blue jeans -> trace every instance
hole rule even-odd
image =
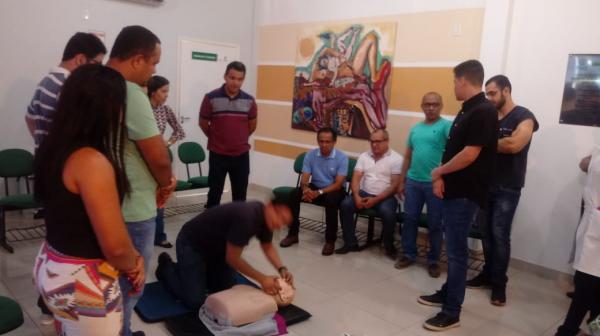
[[[126,226],[135,249],[140,253],[144,260],[145,272],[147,277],[154,246],[153,244],[154,240],[156,218],[154,217],[147,220],[136,222],[127,222]],[[120,276],[119,283],[122,291],[123,299],[123,323],[122,336],[130,336],[131,332],[130,327],[133,310],[139,299],[142,295],[143,289],[137,293],[132,293],[133,289],[130,282],[125,276]]]
[[[440,255],[442,240],[442,218],[441,214],[442,206],[442,200],[436,197],[433,193],[431,182],[420,182],[407,178],[405,183],[404,220],[402,228],[402,237],[401,241],[405,258],[412,260],[416,260],[417,254],[417,249],[416,242],[418,230],[418,222],[421,215],[424,203],[427,205],[427,218],[429,243],[430,247],[427,258],[429,264],[434,264],[438,263]]]
[[[508,280],[507,272],[510,256],[510,238],[513,218],[520,198],[521,190],[499,187],[493,187],[489,193],[485,219],[479,223],[479,227],[482,234],[482,242],[485,260],[485,264],[482,273],[490,281],[493,286],[505,287]]]
[[[164,230],[164,208],[157,208],[156,225],[154,241],[154,245],[159,244],[165,241],[167,241],[167,236]]]
[[[445,300],[442,308],[442,312],[450,316],[457,317],[460,315],[462,304],[464,301],[466,286],[466,278],[468,259],[468,236],[470,228],[476,217],[479,207],[476,203],[466,198],[459,198],[457,199],[443,199],[442,204],[443,225],[446,241],[446,251],[448,259],[448,266],[447,279],[441,290]]]
[[[203,304],[208,294],[228,289],[236,284],[236,272],[226,263],[224,255],[218,256],[206,256],[192,243],[184,236],[180,234],[177,238],[176,245],[177,263],[169,262],[161,264],[157,270],[157,274],[169,292],[184,303],[187,307],[197,312]]]
[[[376,210],[383,223],[382,233],[384,246],[387,248],[393,248],[393,243],[395,226],[397,221],[397,213],[398,203],[395,197],[391,196],[373,206],[373,209]],[[357,246],[358,242],[355,233],[356,227],[354,217],[356,211],[356,207],[352,195],[347,195],[340,205],[340,216],[345,244],[349,246]],[[369,194],[360,189],[359,194],[362,197],[374,197],[375,195]]]

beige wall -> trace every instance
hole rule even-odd
[[[395,22],[397,28],[394,61],[394,65],[391,76],[391,94],[388,119],[388,131],[390,132],[392,148],[400,152],[405,151],[406,139],[410,127],[420,120],[420,101],[423,94],[429,91],[437,91],[443,96],[445,106],[442,114],[455,116],[461,105],[454,99],[452,67],[456,64],[467,59],[478,58],[480,50],[484,9],[480,8],[411,13],[341,22],[335,23],[378,22]],[[298,40],[303,27],[309,23],[294,23],[290,24],[262,26],[258,28],[258,41],[257,96],[259,103],[259,118],[256,134],[261,139],[254,142],[254,150],[282,157],[293,158],[300,152],[304,151],[306,145],[316,146],[316,133],[291,128],[292,101],[294,80],[294,67]],[[344,151],[358,153],[367,150],[367,141],[359,139],[339,136],[337,146]],[[403,112],[416,112],[407,115]]]

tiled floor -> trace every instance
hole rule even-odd
[[[301,232],[299,245],[279,250],[282,258],[295,277],[297,290],[296,304],[314,315],[309,320],[290,327],[290,335],[311,336],[393,336],[413,336],[434,334],[423,329],[422,324],[425,319],[437,313],[438,309],[419,305],[416,301],[417,296],[438,289],[445,279],[445,273],[438,279],[431,279],[422,265],[414,266],[404,270],[395,270],[392,261],[385,258],[377,248],[341,256],[337,255],[326,257],[320,255],[323,239],[322,235],[312,232]],[[511,269],[507,307],[496,307],[489,304],[489,292],[478,290],[468,290],[461,318],[461,327],[441,334],[452,335],[519,336],[552,335],[564,317],[570,303],[564,294],[564,286],[558,282],[539,277],[530,272]],[[15,255],[0,251],[0,295],[14,297],[23,307],[26,320],[24,326],[6,335],[55,335],[53,328],[39,324],[40,313],[36,305],[37,294],[31,283],[31,268],[41,240],[14,243]],[[253,242],[244,252],[244,257],[258,268],[266,272],[275,273],[263,257],[257,242]],[[144,330],[148,336],[170,335],[162,323],[146,324],[135,315],[132,330]],[[190,213],[167,218],[167,232],[172,242],[183,223],[195,215]],[[320,220],[324,216],[321,208],[303,205],[302,215]],[[8,221],[28,221],[32,213],[13,214]],[[178,204],[202,201],[202,195],[178,200]],[[156,267],[156,258],[164,249],[156,248],[151,269]],[[260,191],[252,191],[249,198],[265,198]],[[284,233],[275,233],[275,242],[279,241]],[[155,281],[154,272],[150,272],[148,281]],[[169,249],[169,253],[174,257],[174,249]]]

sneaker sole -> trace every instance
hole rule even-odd
[[[430,325],[426,323],[423,324],[423,327],[428,330],[435,331],[445,331],[460,326],[460,321],[459,321],[455,323],[444,327],[441,327]]]
[[[40,324],[45,325],[43,326],[48,326],[54,324],[55,321],[53,317],[51,316],[47,317],[42,317],[40,320]]]
[[[506,302],[503,302],[495,300],[491,300],[490,303],[495,306],[502,307],[506,305]]]
[[[437,307],[442,307],[442,304],[440,303],[436,303],[427,301],[418,297],[417,299],[418,303],[428,306]]]

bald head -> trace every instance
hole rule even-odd
[[[425,115],[425,123],[429,124],[437,121],[440,117],[441,112],[443,105],[442,97],[439,93],[435,92],[428,92],[422,97],[421,107]]]

